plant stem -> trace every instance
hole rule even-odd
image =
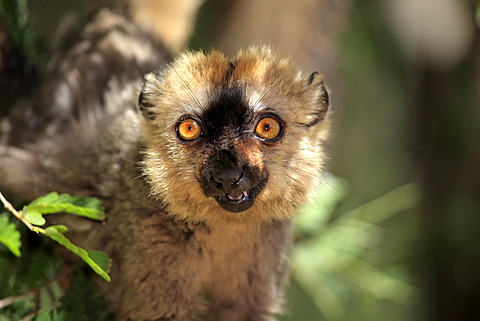
[[[4,197],[2,193],[0,191],[0,199],[6,209],[10,212],[27,226],[31,231],[39,233],[45,234],[45,230],[39,227],[34,226],[24,217],[22,212],[17,211],[8,200]]]
[[[10,305],[18,301],[29,297],[34,295],[36,293],[32,292],[28,292],[28,293],[16,296],[7,297],[2,299],[0,299],[0,309],[1,309]]]

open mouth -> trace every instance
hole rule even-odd
[[[246,191],[236,191],[223,195],[215,196],[215,199],[224,210],[237,213],[244,211],[250,208],[254,203],[256,197],[264,187],[266,185],[267,179],[261,181],[257,186],[250,190]]]
[[[243,191],[241,192],[234,192],[227,194],[224,195],[225,198],[230,202],[238,203],[247,200],[250,195],[251,197],[252,191]]]

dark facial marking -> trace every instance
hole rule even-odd
[[[243,129],[253,118],[253,113],[245,101],[243,88],[236,86],[225,88],[219,88],[216,96],[201,116],[206,134],[206,139],[211,142],[215,141],[224,134],[226,128],[230,129],[236,132],[240,133]]]
[[[231,76],[235,67],[235,62],[230,62],[229,69],[225,75],[225,85],[216,89],[216,93],[207,108],[200,116],[205,133],[204,142],[213,152],[208,158],[202,170],[201,179],[201,184],[206,196],[213,197],[224,210],[231,212],[241,212],[246,210],[254,204],[256,196],[263,190],[267,181],[267,173],[249,164],[243,160],[234,147],[237,139],[248,134],[248,129],[254,125],[254,114],[245,100],[244,88],[237,85],[231,85]]]

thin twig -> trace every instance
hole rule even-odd
[[[0,309],[1,309],[10,305],[22,299],[24,299],[34,295],[34,293],[33,291],[21,295],[8,297],[1,299],[0,300]]]
[[[28,298],[32,296],[36,296],[39,297],[41,290],[46,289],[49,293],[56,282],[57,284],[66,277],[63,275],[59,275],[55,277],[44,282],[44,284],[25,293],[0,299],[0,309],[4,308],[20,300]],[[55,303],[56,299],[54,295],[50,293],[52,301]],[[40,306],[38,302],[35,303],[37,310],[39,306]]]
[[[6,209],[10,212],[21,221],[32,231],[39,233],[45,234],[45,230],[41,228],[34,226],[24,217],[22,212],[17,211],[8,200],[4,197],[2,193],[0,191],[0,199]]]

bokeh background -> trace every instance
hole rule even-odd
[[[288,314],[281,320],[296,321],[347,320],[358,321],[386,320],[393,321],[419,320],[476,321],[480,319],[480,1],[470,0],[207,0],[202,6],[190,32],[189,48],[207,50],[215,46],[231,55],[240,48],[252,44],[272,44],[295,61],[303,70],[323,72],[330,88],[335,116],[335,133],[331,145],[330,169],[314,203],[310,204],[298,218],[292,262],[292,281],[288,295]],[[56,30],[66,18],[83,16],[99,5],[98,1],[29,0],[1,0],[3,27],[15,35],[12,43],[27,56],[5,65],[5,52],[0,58],[0,98],[1,115],[6,113],[16,99],[34,84]],[[2,253],[4,265],[11,261]]]

